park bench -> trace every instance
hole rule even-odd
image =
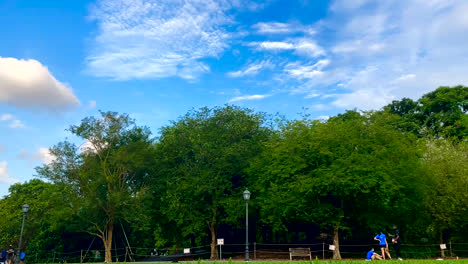
[[[307,257],[308,256],[312,261],[312,258],[310,248],[289,248],[290,259],[292,262],[292,258],[295,256]]]

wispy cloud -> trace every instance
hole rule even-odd
[[[324,74],[323,69],[330,64],[330,61],[326,59],[322,59],[324,60],[320,60],[315,63],[311,65],[304,65],[297,63],[290,63],[286,65],[284,71],[289,75],[296,78],[301,79],[311,79]]]
[[[13,115],[9,114],[2,114],[0,117],[0,121],[7,121],[13,119]]]
[[[270,96],[272,95],[265,94],[261,95],[262,94],[257,94],[255,95],[248,95],[238,96],[233,98],[229,100],[229,102],[233,102],[247,100],[260,100]]]
[[[11,128],[16,129],[20,129],[27,128],[27,127],[21,120],[17,119],[11,114],[2,114],[0,117],[0,122],[4,122],[8,123],[8,127]]]
[[[90,100],[88,104],[88,107],[91,109],[93,109],[97,107],[97,102],[93,100]]]
[[[229,1],[199,0],[100,0],[91,10],[91,18],[97,22],[99,28],[97,37],[94,39],[93,48],[86,59],[88,72],[96,76],[120,80],[144,78],[157,78],[175,76],[187,79],[194,79],[200,74],[210,70],[207,64],[203,63],[201,59],[209,57],[218,57],[228,46],[228,42],[232,35],[222,27],[233,22],[226,12],[234,6]]]
[[[325,50],[314,41],[315,40],[304,38],[299,38],[295,39],[281,41],[272,41],[252,42],[247,45],[253,47],[254,47],[258,50],[263,51],[274,51],[278,52],[291,50],[296,54],[308,57],[317,57],[325,55]]]
[[[17,120],[12,120],[12,122],[8,125],[10,128],[19,129],[26,128],[26,127],[22,121],[15,119]]]
[[[226,73],[229,77],[236,78],[246,76],[253,76],[258,74],[261,70],[271,68],[273,67],[273,64],[269,61],[264,60],[266,61],[255,62],[248,65],[241,70]]]
[[[270,22],[260,22],[255,24],[251,27],[256,31],[257,34],[263,34],[267,35],[272,34],[291,34],[299,32],[309,34],[314,34],[315,30],[310,26],[305,26],[298,23],[290,23]]]

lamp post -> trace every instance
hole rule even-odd
[[[21,248],[22,244],[22,239],[24,227],[26,214],[27,214],[29,210],[29,206],[26,202],[26,204],[24,204],[22,208],[23,214],[23,218],[22,223],[20,236],[18,248],[16,262],[19,263],[20,261]]]
[[[249,253],[248,230],[248,202],[250,199],[250,193],[247,188],[243,193],[243,196],[246,203],[246,239],[245,256],[245,261],[249,261]]]

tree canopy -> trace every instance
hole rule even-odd
[[[147,254],[153,248],[174,248],[209,246],[209,258],[218,258],[216,239],[222,236],[232,244],[243,243],[245,208],[241,193],[247,188],[251,191],[249,233],[252,241],[268,243],[312,243],[322,238],[335,245],[334,258],[341,259],[340,245],[347,240],[370,242],[378,230],[397,224],[405,231],[405,242],[431,241],[437,244],[446,241],[465,241],[468,224],[468,167],[467,130],[468,86],[438,88],[416,100],[405,98],[395,101],[378,111],[362,112],[354,110],[341,113],[327,120],[313,120],[308,117],[296,120],[277,118],[245,108],[230,105],[194,110],[161,128],[157,136],[152,136],[149,128],[138,126],[128,115],[102,111],[98,117],[88,117],[68,129],[75,139],[60,142],[50,149],[54,160],[37,168],[38,178],[11,186],[8,195],[0,200],[0,230],[2,234],[0,244],[4,247],[18,243],[22,204],[28,203],[31,209],[27,216],[23,250],[39,254],[43,258],[50,257],[50,251],[72,252],[84,249],[104,249],[106,263],[133,252],[118,253],[118,247],[137,246],[136,257]]]

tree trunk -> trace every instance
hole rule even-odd
[[[110,221],[108,225],[107,226],[107,233],[103,240],[104,245],[105,249],[105,260],[103,260],[107,263],[112,263],[112,250],[113,232],[113,221]]]
[[[333,240],[333,245],[335,246],[335,250],[333,252],[333,259],[337,260],[341,260],[341,257],[339,245],[339,227],[337,226],[336,225],[334,229]]]
[[[215,260],[218,258],[217,241],[216,234],[216,230],[214,224],[210,223],[212,224],[209,224],[209,227],[211,235],[211,254],[210,258],[211,260]]]
[[[441,258],[445,258],[445,250],[441,249],[440,250],[440,254]],[[440,244],[443,244],[443,231],[441,231],[440,234]]]

